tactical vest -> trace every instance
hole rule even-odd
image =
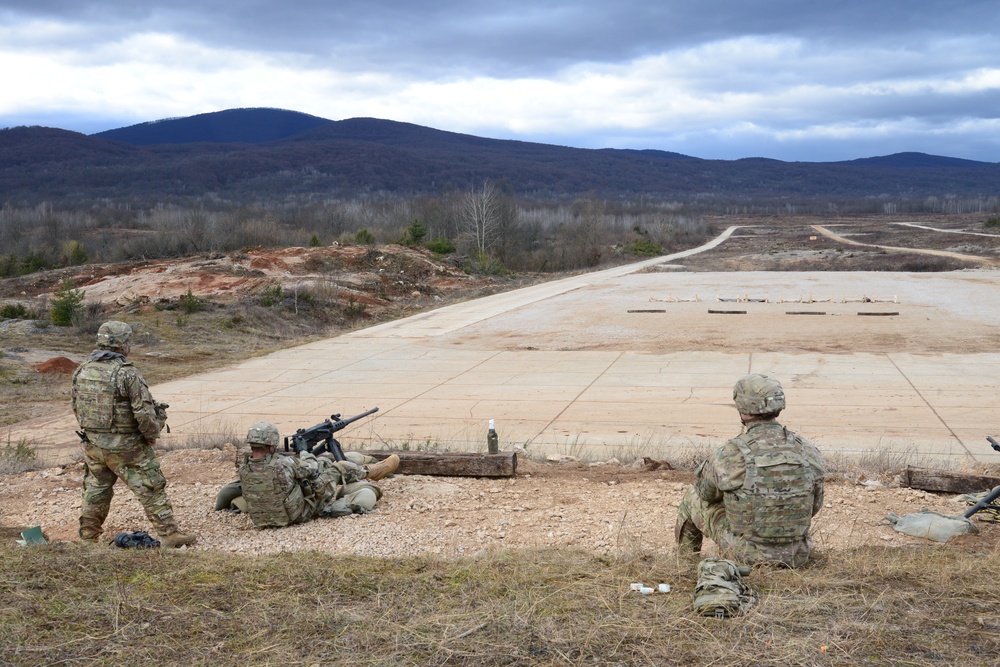
[[[814,472],[802,452],[801,441],[786,429],[776,424],[757,429],[737,437],[735,442],[745,458],[746,470],[743,487],[727,494],[726,511],[732,533],[748,541],[768,545],[785,544],[800,541],[807,536],[812,514],[814,481]]]
[[[286,477],[276,463],[271,463],[278,454],[270,454],[261,459],[253,459],[247,454],[239,471],[242,485],[242,493],[248,507],[248,512],[255,526],[260,528],[286,526],[296,522],[303,516],[306,504],[301,488],[295,481]]]
[[[139,433],[139,425],[134,415],[129,397],[119,395],[117,384],[118,374],[122,367],[129,363],[120,358],[103,361],[88,361],[81,366],[74,377],[74,384],[76,391],[76,414],[81,427],[85,430],[96,432],[115,433]]]

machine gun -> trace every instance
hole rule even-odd
[[[886,518],[896,531],[912,536],[941,542],[945,542],[952,537],[976,531],[971,521],[972,516],[983,511],[993,515],[989,522],[995,523],[1000,512],[1000,506],[993,504],[1000,496],[1000,485],[989,492],[981,494],[971,494],[968,503],[972,506],[961,515],[945,515],[925,509],[918,512],[900,517],[891,512]],[[987,438],[994,450],[1000,452],[1000,442],[987,435]]]
[[[354,422],[377,412],[380,408],[376,407],[365,412],[342,420],[340,414],[334,414],[327,420],[309,428],[301,428],[296,430],[295,435],[284,437],[284,452],[292,451],[297,452],[307,451],[317,456],[328,450],[338,462],[346,459],[340,444],[332,435]]]
[[[990,492],[966,511],[963,515],[966,519],[981,511],[985,510],[994,515],[993,522],[996,522],[997,515],[1000,515],[1000,506],[991,504],[1000,497],[1000,486],[997,486]],[[995,451],[1000,452],[1000,442],[990,436],[986,437]]]

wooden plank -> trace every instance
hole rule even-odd
[[[826,311],[786,311],[786,315],[826,315]]]
[[[905,476],[905,485],[911,488],[933,491],[938,491],[956,493],[972,493],[992,490],[995,486],[1000,486],[1000,478],[996,477],[933,469],[917,468],[908,465]]]
[[[516,474],[517,456],[514,452],[500,452],[495,454],[448,452],[401,451],[378,450],[361,452],[381,460],[393,454],[400,456],[400,464],[397,474],[448,476],[489,477],[512,477]]]
[[[896,311],[891,311],[889,312],[858,312],[857,315],[860,316],[898,316],[900,312]]]
[[[745,310],[725,310],[709,309],[708,312],[710,314],[745,314],[748,312]]]

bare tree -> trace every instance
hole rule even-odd
[[[480,188],[471,190],[465,194],[462,204],[463,222],[465,229],[474,239],[476,248],[482,256],[497,254],[502,262],[506,253],[508,237],[516,224],[517,212],[510,195],[492,181],[485,180]]]

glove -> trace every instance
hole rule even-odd
[[[159,426],[161,430],[165,428],[169,434],[170,432],[169,426],[166,425],[167,419],[167,414],[166,409],[169,408],[169,404],[154,401],[155,420]]]
[[[294,437],[292,440],[292,445],[293,449],[296,453],[300,453],[308,451],[308,444],[304,438]]]

